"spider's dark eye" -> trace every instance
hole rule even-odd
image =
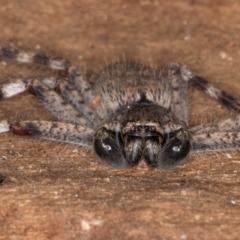
[[[119,132],[110,131],[104,128],[100,130],[99,130],[96,135],[94,141],[94,149],[96,153],[102,162],[107,165],[116,168],[122,168],[127,166],[127,163],[125,158],[123,154],[122,143],[122,139],[119,133]]]
[[[186,131],[182,130],[178,130],[178,131],[170,133],[167,133],[164,138],[162,149],[162,153],[158,163],[158,167],[167,169],[175,166],[183,160],[188,154],[190,150],[190,137],[188,133]]]

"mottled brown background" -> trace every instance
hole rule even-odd
[[[77,146],[15,136],[10,133],[0,135],[0,172],[4,173],[7,177],[0,187],[0,239],[161,239],[240,239],[240,152],[231,152],[231,159],[224,153],[205,154],[192,158],[185,164],[172,171],[152,171],[142,172],[131,169],[119,170],[112,170],[100,164],[91,153]],[[240,1],[210,0],[167,1],[153,0],[113,1],[98,0],[49,0],[34,1],[28,0],[0,0],[0,45],[6,45],[28,50],[38,51],[66,58],[80,67],[89,76],[107,63],[124,58],[139,59],[152,65],[162,65],[174,61],[186,63],[217,86],[240,98]],[[0,102],[0,119],[41,119],[45,120],[54,118],[28,93]],[[198,91],[192,91],[190,99],[191,125],[219,118],[226,118],[232,114]],[[45,69],[0,62],[0,78],[21,75],[25,76],[52,75],[57,74]]]

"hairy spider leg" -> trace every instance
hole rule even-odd
[[[61,79],[57,81],[55,89],[63,98],[63,99],[67,101],[76,109],[81,113],[91,126],[95,126],[100,122],[100,118],[95,110],[95,108],[94,104],[87,104],[87,103],[83,97],[83,95],[77,90],[76,89],[74,85],[70,82]]]
[[[20,50],[7,47],[0,47],[0,57],[4,59],[18,61],[16,62],[23,63],[28,63],[35,64],[48,67],[49,68],[55,70],[60,70],[64,71],[71,64],[66,60],[58,57],[56,58],[51,58],[43,54],[37,53],[28,52]]]
[[[70,81],[76,88],[78,90],[84,104],[90,108],[93,102],[96,97],[89,82],[87,80],[85,76],[77,67],[70,64],[70,62],[62,58],[57,57],[53,58],[47,56],[43,54],[37,53],[28,52],[16,49],[5,47],[0,47],[0,57],[3,59],[16,61],[20,63],[27,63],[34,64],[47,67],[51,69],[66,72],[67,76],[69,77]]]
[[[37,79],[35,79],[28,82],[27,86],[28,90],[34,94],[46,107],[49,110],[60,120],[65,122],[74,123],[78,123],[84,126],[88,126],[90,125],[87,120],[83,117],[82,113],[76,109],[67,101],[55,91],[49,88],[43,83]]]
[[[92,104],[92,102],[96,95],[95,95],[93,90],[85,75],[75,66],[72,66],[71,64],[67,70],[68,75],[71,82],[76,88],[81,96],[83,100],[81,101],[86,101],[87,103]]]
[[[214,151],[235,150],[240,148],[240,132],[230,132],[221,131],[217,132],[209,133],[197,134],[192,136],[192,153],[204,152],[213,151]]]
[[[15,78],[17,79],[11,78],[7,78],[9,79],[5,79],[1,80],[0,87],[0,100],[5,98],[9,98],[26,91],[28,90],[27,85],[27,83],[31,81],[32,78]],[[38,79],[40,80],[51,89],[55,89],[56,82],[56,78],[52,77],[48,77],[44,78]]]
[[[171,63],[168,69],[168,76],[169,82],[171,86],[171,98],[170,109],[173,114],[180,120],[186,122],[184,123],[188,123],[188,105],[187,101],[186,84],[185,85],[184,80],[182,77],[182,70],[181,65],[176,63]]]
[[[27,90],[33,94],[45,105],[47,109],[51,111],[54,116],[63,121],[68,122],[76,123],[80,123],[85,126],[91,125],[91,123],[87,121],[84,117],[82,113],[75,108],[71,104],[68,100],[66,96],[65,99],[61,96],[55,91],[56,87],[56,80],[53,78],[43,78],[42,80],[34,79],[12,79],[4,80],[0,87],[0,93],[3,98],[7,98],[17,94],[26,90]],[[64,90],[62,87],[62,91]]]
[[[10,122],[6,120],[1,120],[0,123],[0,133],[6,132],[10,131]]]
[[[231,109],[239,113],[240,111],[240,103],[238,99],[230,95],[224,91],[217,89],[219,88],[214,87],[205,79],[201,77],[195,76],[188,82],[197,89],[202,91],[204,92],[214,99],[216,99],[219,103],[223,105],[229,109]]]
[[[93,139],[93,134],[94,134],[93,130],[87,127],[76,124],[62,122],[40,121],[22,121],[11,123],[7,121],[0,121],[0,132],[5,132],[10,131],[15,134],[21,136],[30,135],[34,137],[46,139],[63,142],[76,144],[82,146],[91,147]]]
[[[185,65],[178,64],[180,65],[181,71],[182,79],[190,85],[199,90],[205,93],[209,96],[217,101],[221,104],[229,109],[233,110],[237,112],[240,112],[240,103],[238,99],[219,89],[213,86],[209,83],[209,81],[202,77],[196,75]]]
[[[193,127],[189,130],[191,133],[196,135],[206,133],[221,132],[219,131],[230,132],[236,132],[240,131],[240,115],[237,115],[230,118],[223,120],[215,121],[210,123],[206,123]]]
[[[196,152],[219,151],[239,149],[240,147],[240,116],[238,115],[227,119],[201,125],[193,127],[189,130],[192,134],[192,149],[193,153]]]
[[[194,127],[189,130],[192,134],[192,152],[194,153],[198,152],[219,151],[239,149],[240,147],[240,116],[235,116],[227,119],[204,124]],[[217,101],[229,109],[240,112],[240,102],[236,98],[221,90],[217,88],[212,86],[207,80],[199,76],[194,75],[194,74],[187,66],[183,65],[181,67],[181,72],[183,80],[187,82],[191,86],[192,86],[198,90],[205,92],[209,96]]]
[[[39,78],[38,80],[45,85],[51,90],[56,90],[57,93],[61,94],[65,101],[72,105],[75,109],[82,113],[84,117],[91,125],[95,124],[99,122],[99,118],[93,106],[90,107],[83,99],[72,83],[66,80],[58,79],[51,77],[47,77],[43,78]],[[27,83],[30,83],[32,79],[26,78],[21,79],[4,79],[0,85],[0,98],[9,98],[27,90],[31,92],[33,89],[30,88],[31,84]]]

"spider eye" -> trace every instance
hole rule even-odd
[[[122,168],[127,166],[127,163],[125,158],[123,154],[122,143],[122,139],[119,133],[119,132],[110,131],[104,128],[98,131],[96,135],[94,140],[94,144],[93,144],[95,152],[103,163],[109,166],[116,168]]]
[[[178,131],[170,133],[167,133],[164,138],[162,150],[163,151],[159,160],[158,164],[159,168],[164,168],[166,169],[171,168],[175,166],[181,162],[188,154],[190,150],[190,137],[188,133],[186,131],[182,130],[178,130]]]

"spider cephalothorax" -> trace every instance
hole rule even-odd
[[[26,90],[34,94],[52,113],[60,121],[25,121],[11,122],[7,120],[0,121],[0,132],[10,131],[18,135],[30,135],[51,140],[72,143],[91,148],[105,165],[118,168],[136,166],[139,167],[150,167],[167,169],[175,166],[184,160],[188,155],[200,152],[238,149],[240,145],[240,115],[219,121],[188,128],[187,90],[186,85],[188,84],[204,92],[225,106],[238,112],[240,111],[240,104],[237,99],[210,85],[207,80],[194,74],[191,70],[184,65],[173,63],[163,71],[133,62],[116,63],[105,68],[93,77],[93,84],[89,83],[85,76],[74,66],[64,59],[56,58],[50,58],[42,54],[35,54],[8,48],[0,48],[0,57],[4,59],[13,60],[24,63],[32,63],[46,66],[59,71],[67,72],[67,80],[53,77],[6,79],[0,82],[0,99],[8,98]]]

